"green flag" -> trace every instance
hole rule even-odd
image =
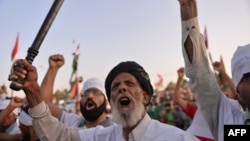
[[[71,83],[73,75],[75,74],[78,68],[78,63],[80,52],[80,44],[78,44],[78,45],[75,52],[73,54],[74,56],[72,66],[72,72],[70,80]]]

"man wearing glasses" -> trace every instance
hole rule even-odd
[[[49,67],[41,85],[41,93],[44,95],[45,101],[49,107],[53,116],[55,117],[67,126],[70,127],[87,128],[94,127],[98,125],[101,125],[105,127],[109,126],[113,124],[112,120],[107,116],[106,111],[106,107],[108,103],[107,97],[105,93],[104,82],[99,79],[95,78],[91,78],[86,81],[83,85],[82,91],[81,92],[80,107],[81,115],[82,113],[83,117],[79,117],[77,114],[73,113],[69,113],[64,111],[55,105],[51,102],[53,92],[53,88],[54,82],[57,72],[61,66],[65,64],[64,58],[63,56],[59,54],[54,54],[56,55],[51,55],[49,58]]]

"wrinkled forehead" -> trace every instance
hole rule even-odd
[[[111,86],[117,83],[119,83],[127,81],[137,81],[137,79],[131,74],[127,72],[120,72],[122,73],[118,73],[114,78],[111,84]]]

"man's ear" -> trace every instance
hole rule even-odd
[[[143,104],[146,105],[150,102],[150,100],[151,96],[146,92],[144,90],[143,95]]]

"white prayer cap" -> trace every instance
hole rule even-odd
[[[249,73],[250,71],[250,44],[246,45],[237,47],[236,51],[235,52],[231,61],[231,64],[232,78],[236,87],[237,87],[242,78],[245,73]]]
[[[32,126],[32,121],[34,119],[23,110],[20,112],[19,118],[19,122],[24,125],[28,126]]]
[[[88,80],[84,82],[82,90],[82,93],[91,88],[96,88],[100,90],[104,95],[107,100],[107,96],[105,92],[104,82],[97,78],[92,78],[88,79]]]

